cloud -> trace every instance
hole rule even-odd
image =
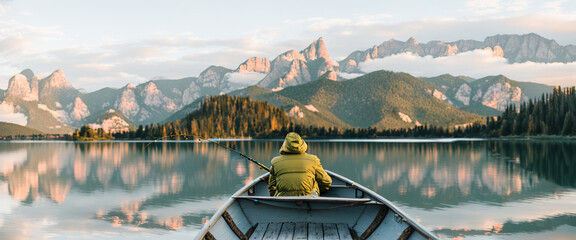
[[[130,83],[137,84],[144,83],[148,79],[137,75],[124,72],[112,72],[110,73],[98,76],[85,76],[77,78],[77,82],[82,83],[78,88],[84,89],[89,91],[93,91],[104,87],[119,88],[123,87]]]
[[[218,65],[233,69],[250,57],[268,57],[267,53],[278,54],[286,50],[286,43],[274,44],[269,44],[265,41],[251,38],[244,38],[224,40],[216,40],[193,38],[185,36],[153,39],[129,43],[120,43],[97,45],[79,45],[27,54],[16,53],[9,59],[0,59],[0,79],[7,82],[10,77],[25,68],[29,68],[38,73],[49,73],[59,68],[64,70],[69,82],[75,87],[90,91],[94,91],[104,87],[118,88],[130,83],[138,84],[158,76],[174,79],[189,77],[194,77],[211,65]],[[18,44],[18,41],[10,41],[2,42],[0,37],[0,46],[11,44]]]
[[[562,45],[576,44],[576,14],[542,12],[536,13],[509,15],[501,15],[482,17],[468,17],[454,18],[427,18],[398,22],[387,20],[382,16],[382,20],[368,21],[363,21],[359,18],[351,18],[347,20],[336,18],[331,21],[327,19],[320,19],[312,20],[306,25],[311,27],[307,28],[303,35],[311,39],[321,36],[326,40],[327,47],[333,59],[342,59],[352,52],[358,50],[365,50],[390,39],[396,39],[404,41],[412,37],[416,38],[419,42],[440,41],[474,40],[483,41],[486,37],[501,34],[519,34],[536,33],[549,39],[553,39]],[[506,7],[526,8],[524,6],[510,5]]]
[[[56,26],[30,26],[14,20],[0,20],[0,55],[7,57],[0,59],[0,86],[16,73],[28,67],[36,72],[51,72],[58,68],[63,69],[73,86],[93,91],[110,84],[114,87],[121,87],[128,82],[137,83],[159,76],[170,78],[194,77],[211,65],[217,65],[233,69],[250,57],[265,57],[271,59],[284,52],[291,49],[301,50],[318,37],[324,37],[332,59],[342,59],[354,51],[367,49],[392,38],[404,40],[414,36],[420,43],[434,40],[453,41],[464,39],[482,40],[488,36],[499,34],[522,34],[534,32],[548,38],[554,39],[563,45],[576,43],[576,15],[565,12],[556,13],[567,1],[549,4],[548,10],[538,14],[528,14],[512,16],[501,14],[469,17],[468,11],[496,9],[500,11],[521,11],[533,5],[520,0],[508,1],[490,1],[469,0],[466,5],[456,4],[467,9],[459,13],[466,17],[445,18],[441,17],[411,20],[407,16],[399,17],[389,14],[362,14],[349,17],[305,17],[286,20],[278,25],[264,24],[262,28],[247,26],[244,32],[229,38],[223,34],[213,38],[190,33],[158,35],[150,34],[145,39],[127,40],[120,34],[107,38],[103,36],[101,42],[94,38],[87,42],[73,34],[66,32],[68,28]],[[0,6],[5,6],[6,0],[0,0]],[[133,80],[121,73],[129,74]],[[329,16],[321,14],[314,16]]]
[[[29,46],[29,42],[28,40],[21,37],[7,37],[9,38],[0,39],[0,52],[1,54],[10,55],[19,53],[25,51]]]
[[[19,113],[14,111],[14,106],[8,103],[4,102],[0,104],[0,122],[7,122],[17,124],[24,126],[27,124],[28,119],[25,114]]]
[[[464,4],[467,8],[467,10],[474,13],[474,15],[481,16],[493,14],[502,11],[502,7],[503,7],[499,0],[469,0]]]
[[[451,56],[435,58],[428,56],[421,57],[411,53],[405,53],[391,56],[359,64],[360,69],[365,72],[370,72],[378,70],[388,70],[400,72],[405,72],[415,76],[424,77],[431,77],[445,74],[449,74],[457,76],[461,75],[476,78],[480,78],[492,75],[503,75],[513,80],[527,82],[532,82],[550,85],[560,85],[564,87],[572,86],[576,85],[576,62],[568,63],[536,63],[532,62],[509,64],[506,59],[499,57],[494,57],[491,50],[476,50]]]
[[[73,66],[80,69],[89,69],[94,70],[105,71],[110,69],[115,65],[110,64],[96,63],[88,63],[84,64],[77,64]]]
[[[230,73],[226,74],[226,76],[230,82],[238,83],[246,85],[254,85],[256,84],[266,76],[266,74],[264,73],[253,72],[241,73],[233,72],[235,73]]]
[[[351,79],[359,77],[365,74],[355,73],[346,73],[342,72],[338,74],[340,75],[339,76],[346,79]]]

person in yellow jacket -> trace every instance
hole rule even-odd
[[[332,180],[330,176],[324,170],[317,156],[306,153],[307,145],[300,135],[294,132],[288,133],[280,150],[280,155],[271,160],[270,177],[268,183],[268,187],[270,196],[303,196],[320,194],[326,192],[330,187]]]

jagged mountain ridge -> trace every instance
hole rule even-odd
[[[31,70],[27,69],[13,76],[9,81],[9,86],[1,103],[12,106],[16,112],[20,112],[25,113],[28,118],[28,122],[27,127],[33,128],[46,133],[62,133],[71,131],[68,124],[84,115],[80,112],[85,106],[81,99],[77,98],[82,94],[72,87],[67,80],[62,70],[57,70],[45,78],[36,77]]]
[[[362,72],[358,66],[360,63],[400,53],[411,52],[419,56],[424,56],[429,55],[434,57],[449,56],[464,52],[488,48],[493,50],[494,54],[505,58],[511,63],[519,63],[528,61],[545,63],[556,62],[563,62],[563,63],[576,61],[576,46],[572,45],[562,46],[553,40],[547,39],[536,34],[532,33],[523,35],[498,35],[487,37],[484,41],[468,40],[461,40],[453,42],[433,41],[426,43],[418,43],[413,37],[404,42],[391,39],[369,49],[362,51],[355,51],[339,62],[341,72],[355,73]]]
[[[294,86],[316,80],[321,76],[327,73],[333,73],[329,78],[333,80],[337,80],[338,66],[336,62],[332,61],[328,52],[323,38],[316,40],[305,49],[299,52],[295,50],[291,50],[284,53],[275,58],[270,64],[271,66],[268,73],[258,84],[259,86],[271,89],[279,90],[288,86]]]
[[[34,75],[31,70],[25,70],[11,78],[8,90],[3,94],[2,103],[8,104],[14,108],[14,112],[24,113],[28,118],[27,126],[48,133],[69,133],[76,127],[86,124],[101,124],[103,120],[110,119],[100,117],[103,113],[113,110],[122,114],[121,121],[117,121],[120,126],[130,125],[132,121],[140,124],[145,123],[159,122],[167,116],[178,110],[193,100],[187,100],[184,90],[189,90],[190,85],[194,84],[199,78],[188,78],[177,80],[164,80],[150,81],[135,87],[131,84],[120,89],[104,88],[94,92],[85,94],[74,89],[67,80],[62,70],[58,70],[42,80]],[[124,116],[128,117],[131,121],[124,121]],[[214,90],[206,93],[213,94]],[[92,122],[96,119],[101,122]],[[109,129],[115,129],[111,125]],[[202,92],[193,94],[198,95]]]
[[[206,95],[217,95],[254,85],[264,86],[268,89],[280,90],[286,87],[308,83],[320,78],[337,79],[339,71],[347,71],[343,60],[339,64],[331,60],[323,38],[319,38],[302,51],[290,50],[280,55],[271,61],[266,58],[252,57],[241,64],[234,70],[217,66],[210,66],[198,76],[176,80],[156,80],[135,86],[128,85],[120,89],[105,88],[91,93],[81,93],[73,88],[66,79],[62,70],[56,71],[47,78],[36,77],[31,70],[25,70],[13,77],[6,91],[0,90],[0,99],[13,105],[15,112],[24,112],[32,121],[31,126],[39,127],[43,131],[51,133],[78,126],[91,123],[86,119],[94,119],[89,117],[111,109],[117,111],[135,124],[147,124],[162,121],[165,117],[177,112],[185,106]],[[479,48],[482,42],[469,40],[456,41],[458,49],[446,42],[432,42],[422,45],[413,38],[406,42],[392,40],[385,42],[389,48],[376,48],[366,52],[357,51],[349,56],[357,55],[369,59],[377,58],[379,53],[392,54],[394,49],[417,52],[421,54],[452,54]],[[534,34],[526,35],[500,35],[486,38],[491,42],[504,45],[499,51],[500,45],[494,47],[496,53],[506,56],[513,43],[529,43],[543,38]],[[487,115],[497,115],[500,111],[471,100],[469,105],[461,104],[454,105],[466,110]],[[563,49],[567,56],[572,54],[574,46],[558,46],[552,39],[539,45]],[[249,82],[238,82],[233,79],[233,74],[254,74],[261,77]],[[437,89],[437,93],[446,95],[444,100],[455,102],[453,94]],[[334,123],[335,116],[322,120],[319,116],[318,121],[334,122],[332,124],[347,125],[343,122]],[[533,88],[535,97],[543,93],[540,88]],[[297,114],[308,109],[295,109],[291,114]],[[539,54],[522,53],[522,56],[535,56]],[[535,38],[533,41],[521,40],[525,38]],[[43,127],[47,122],[51,122],[49,127]],[[495,104],[496,109],[504,104]],[[319,114],[313,111],[308,115]],[[454,94],[459,89],[452,89]],[[482,111],[473,110],[481,107]],[[521,46],[516,49],[526,49]],[[523,84],[517,82],[519,87]]]

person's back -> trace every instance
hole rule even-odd
[[[325,171],[322,166],[319,159],[314,155],[306,154],[307,145],[301,137],[297,133],[291,132],[287,136],[280,150],[280,156],[276,157],[271,160],[272,165],[270,173],[269,186],[269,191],[271,196],[301,196],[310,195],[314,192],[319,193],[324,193],[329,189],[332,181],[330,177]]]

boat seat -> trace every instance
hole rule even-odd
[[[246,199],[254,201],[261,201],[284,202],[308,202],[331,203],[366,203],[372,200],[369,198],[350,198],[328,197],[323,197],[301,196],[279,196],[275,197],[267,196],[252,196],[242,195],[240,196],[234,196],[234,198],[239,199]]]

